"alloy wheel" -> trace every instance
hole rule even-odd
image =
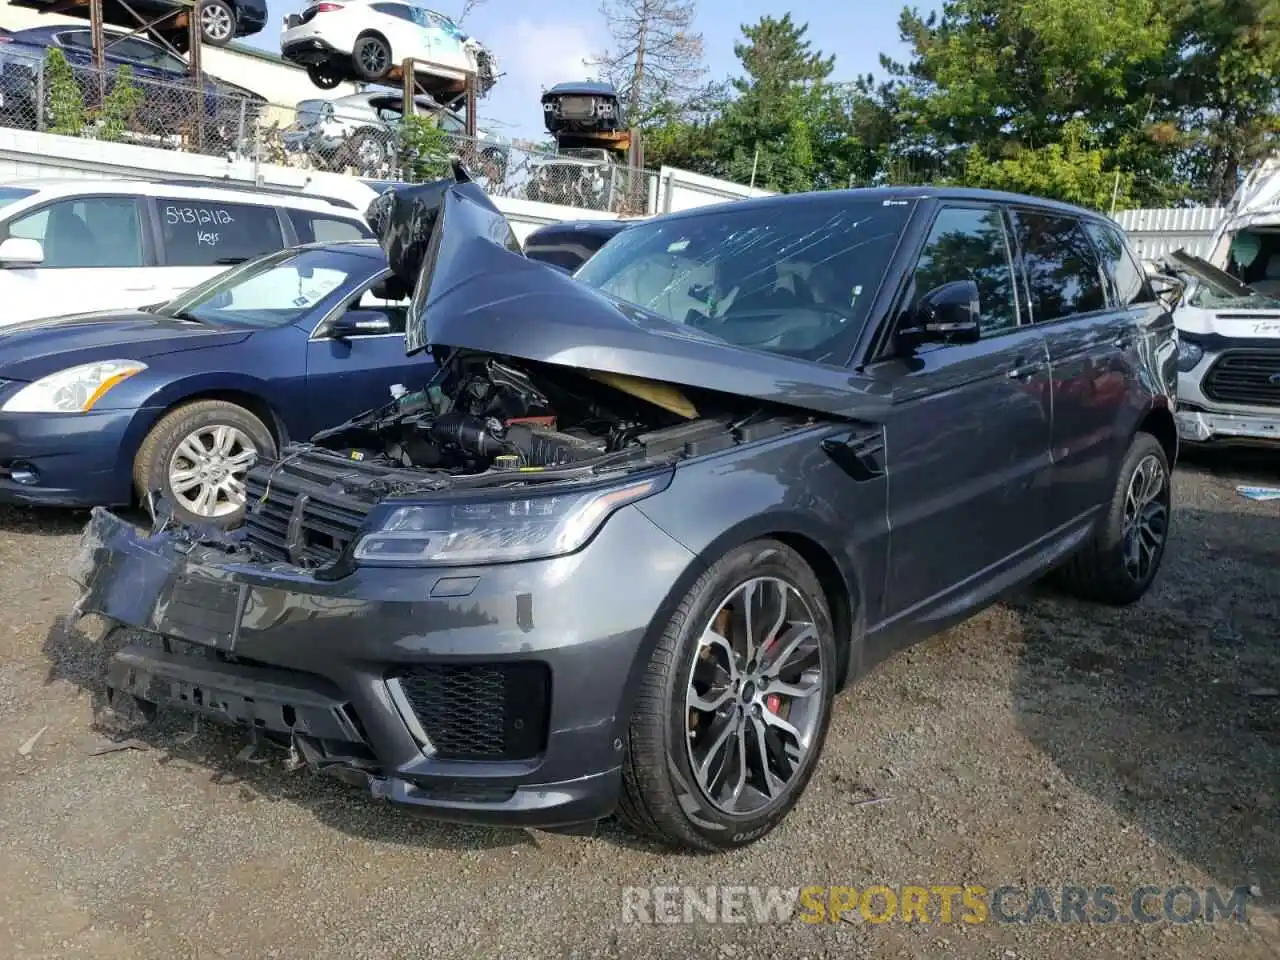
[[[788,797],[818,736],[823,712],[822,688],[826,664],[812,608],[795,586],[777,577],[758,577],[737,586],[720,605],[701,634],[689,673],[685,702],[688,758],[698,786],[711,804],[728,816],[754,815]]]
[[[257,449],[248,435],[234,426],[221,424],[203,427],[191,433],[179,443],[170,461],[168,472],[169,486],[175,498],[190,512],[198,516],[212,518],[224,517],[242,508],[245,502],[244,475],[257,457]]]
[[[218,42],[230,39],[232,30],[232,21],[230,13],[222,4],[207,4],[201,8],[200,17],[201,27],[204,34],[208,39]]]
[[[1169,490],[1165,468],[1157,457],[1149,454],[1140,461],[1131,476],[1125,497],[1122,527],[1122,537],[1126,574],[1136,583],[1144,583],[1151,576],[1168,532],[1169,510]]]
[[[357,55],[362,66],[369,76],[380,76],[387,68],[389,59],[383,44],[373,38],[369,38],[362,42]]]

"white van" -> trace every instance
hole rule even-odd
[[[341,241],[373,237],[361,211],[348,202],[270,188],[230,188],[194,181],[88,180],[79,178],[15,181],[0,184],[0,326],[35,318],[95,310],[136,307],[165,301],[239,262],[295,244],[316,241]]]

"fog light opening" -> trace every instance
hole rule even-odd
[[[15,482],[26,485],[36,485],[39,481],[39,473],[33,465],[25,461],[15,461],[10,467],[10,478]]]

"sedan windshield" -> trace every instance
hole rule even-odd
[[[315,248],[282,251],[247,262],[208,281],[156,310],[161,315],[214,324],[264,328],[284,326],[297,321],[314,311],[325,310],[385,269],[385,260],[377,249],[371,247],[372,256],[350,250]]]
[[[914,203],[896,199],[832,199],[796,207],[756,205],[634,225],[618,235],[582,266],[575,276],[581,282],[601,292],[737,345],[822,362],[843,363],[866,323],[870,307]]]

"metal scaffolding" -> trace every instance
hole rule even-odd
[[[100,106],[107,96],[106,50],[120,41],[140,35],[162,46],[187,65],[187,73],[197,95],[193,98],[192,137],[198,146],[204,141],[205,110],[201,58],[201,34],[198,12],[199,0],[170,0],[171,8],[154,16],[147,16],[138,12],[125,0],[11,0],[17,5],[33,8],[46,13],[87,19],[90,27],[92,56],[97,82],[97,101]],[[103,30],[108,20],[113,25],[127,30],[123,35],[108,37]]]

